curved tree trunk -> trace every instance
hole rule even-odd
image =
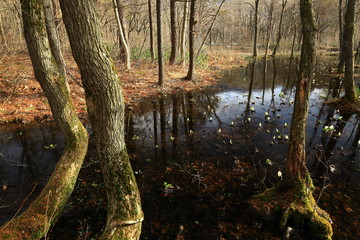
[[[143,213],[141,209],[141,203],[140,196],[135,177],[131,167],[126,148],[124,138],[124,102],[122,90],[116,69],[101,35],[100,26],[94,0],[60,0],[60,3],[66,28],[75,60],[78,64],[86,94],[86,99],[89,116],[94,134],[98,158],[101,163],[103,172],[108,201],[106,226],[100,239],[139,239],[141,230],[141,224],[143,220]]]
[[[80,169],[87,150],[88,136],[86,131],[76,115],[71,99],[69,87],[63,75],[59,73],[56,63],[52,61],[53,57],[45,28],[44,12],[43,3],[36,0],[24,0],[22,4],[24,31],[26,41],[36,77],[44,91],[48,100],[53,114],[57,124],[65,138],[65,148],[52,175],[38,197],[33,201],[26,211],[19,216],[4,225],[0,230],[0,239],[39,239],[45,235],[51,226],[57,219],[66,205],[69,197],[72,192]]]
[[[176,63],[177,51],[177,40],[176,21],[176,16],[177,18],[176,11],[176,0],[170,0],[170,15],[171,23],[170,21],[171,31],[171,53],[169,63],[170,65],[174,65]]]
[[[356,102],[357,98],[355,89],[354,76],[354,67],[353,44],[354,26],[355,10],[355,6],[356,0],[348,0],[345,15],[344,24],[343,53],[345,61],[345,75],[344,80],[345,96],[344,96],[346,100],[352,103]]]

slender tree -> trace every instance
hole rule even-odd
[[[180,46],[180,52],[181,58],[180,62],[181,64],[185,64],[185,56],[186,40],[185,38],[187,26],[188,1],[184,1],[183,15],[182,22],[181,34],[180,41],[181,41]]]
[[[171,36],[171,53],[169,63],[170,65],[174,65],[176,63],[177,51],[177,41],[176,20],[177,16],[176,11],[176,0],[170,0],[170,16]]]
[[[192,81],[193,79],[195,64],[194,42],[195,36],[194,38],[195,32],[195,14],[196,4],[196,0],[191,0],[190,14],[189,25],[189,65],[188,72],[186,78],[188,80]]]
[[[46,235],[52,224],[56,222],[62,211],[65,207],[76,182],[77,177],[82,165],[87,150],[88,138],[88,134],[76,115],[72,101],[69,88],[64,76],[59,70],[57,63],[53,61],[54,57],[50,49],[50,45],[46,30],[44,12],[44,2],[35,0],[24,0],[21,3],[23,26],[24,24],[24,34],[36,78],[40,84],[49,102],[52,113],[59,128],[64,136],[65,147],[53,173],[38,197],[33,201],[26,211],[19,216],[11,220],[0,228],[0,239],[39,239]]]
[[[162,5],[161,4],[161,0],[156,0],[156,4],[157,24],[157,37],[158,57],[158,84],[161,86],[163,86],[164,82],[164,78],[163,59],[163,55],[162,36],[162,18],[161,9]]]
[[[276,43],[273,51],[272,56],[276,56],[277,51],[280,46],[280,42],[282,37],[282,27],[284,11],[287,4],[287,0],[282,0],[281,10],[279,24],[278,28],[278,32],[276,40]]]
[[[152,12],[152,8],[151,1],[153,0],[148,0],[148,8],[149,22],[149,26],[150,44],[150,51],[151,61],[152,63],[155,59],[154,46],[154,38],[153,21]]]
[[[343,13],[343,0],[339,0],[338,9],[338,13],[339,31],[339,49],[340,47],[339,56],[339,61],[337,67],[337,72],[339,73],[343,73],[345,60],[344,57],[344,49],[343,51],[344,43],[343,45],[344,32]]]
[[[259,1],[261,0],[255,0],[255,5],[254,22],[254,31],[253,48],[253,57],[257,57],[257,48],[258,32],[258,17]]]
[[[75,60],[78,65],[85,91],[88,113],[95,139],[98,159],[101,163],[107,195],[108,204],[107,207],[107,220],[105,228],[100,239],[139,239],[143,217],[141,206],[140,196],[133,171],[128,156],[124,139],[124,102],[122,90],[116,68],[101,35],[100,24],[96,10],[96,1],[90,0],[60,0],[65,25],[69,38],[71,47]]]
[[[343,52],[345,67],[345,73],[344,82],[345,94],[344,98],[349,102],[353,103],[357,102],[357,95],[355,90],[354,73],[354,68],[353,43],[354,27],[355,9],[355,5],[357,0],[347,0],[347,5],[345,15],[344,23]]]
[[[121,51],[121,55],[120,57],[125,60],[126,67],[127,69],[131,69],[131,63],[130,50],[128,42],[127,33],[126,35],[125,25],[123,17],[123,7],[121,3],[121,0],[113,0],[113,4],[115,16],[118,28],[119,40],[120,47]]]

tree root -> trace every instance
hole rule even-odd
[[[329,105],[333,106],[343,112],[354,113],[360,113],[360,101],[358,100],[354,102],[351,102],[346,99],[344,98],[346,97],[341,97],[341,98],[330,101],[326,101],[325,103]]]
[[[279,224],[281,230],[285,230],[289,222],[298,226],[302,226],[304,224],[308,229],[313,239],[320,240],[331,240],[333,232],[331,227],[332,222],[328,213],[327,213],[318,206],[312,194],[314,190],[310,176],[306,176],[305,179],[294,179],[289,182],[283,182],[272,188],[267,190],[260,194],[253,197],[250,201],[251,206],[263,217],[267,218],[275,216],[280,210],[282,213]]]

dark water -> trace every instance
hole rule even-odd
[[[235,69],[224,72],[222,83],[218,89],[148,100],[126,113],[127,145],[142,196],[145,216],[142,239],[214,239],[281,239],[283,233],[277,229],[277,220],[259,220],[247,206],[246,199],[281,180],[277,173],[282,170],[287,153],[287,141],[291,120],[298,62],[285,59],[267,61],[267,69],[264,74],[264,62],[260,61],[245,68]],[[317,187],[316,196],[319,200],[319,205],[331,214],[334,224],[334,239],[359,239],[360,189],[360,125],[359,116],[339,111],[322,102],[338,94],[331,78],[324,76],[330,67],[335,66],[335,59],[323,58],[318,65],[311,95],[307,129],[308,166]],[[23,129],[19,126],[10,127],[6,126],[0,129],[1,140],[0,183],[7,186],[7,190],[0,190],[0,219],[2,223],[14,215],[26,196],[34,189],[34,182],[38,184],[28,202],[35,196],[52,171],[62,149],[62,137],[51,127]],[[50,239],[92,239],[101,229],[105,220],[105,197],[99,164],[91,151],[80,174],[76,189],[67,209],[50,234]],[[308,239],[306,232],[296,231],[293,239]],[[49,146],[56,143],[55,148]]]

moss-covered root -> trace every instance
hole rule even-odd
[[[137,240],[139,239],[141,234],[142,222],[138,222],[131,224],[127,225],[117,226],[112,227],[111,229],[107,227],[103,232],[99,240]]]
[[[280,226],[284,231],[290,218],[293,223],[300,225],[304,224],[309,227],[310,233],[313,239],[320,240],[331,240],[333,232],[331,224],[332,222],[328,213],[327,213],[318,206],[312,194],[314,189],[309,173],[302,179],[297,178],[287,182],[283,182],[272,188],[267,190],[261,194],[255,196],[250,200],[250,204],[254,207],[259,214],[268,218],[269,214],[273,216],[280,210],[284,211],[280,221]]]
[[[310,232],[313,239],[322,240],[331,240],[333,232],[332,231],[331,221],[328,214],[317,206],[313,206],[310,202],[313,200],[307,199],[303,199],[308,203],[300,202],[295,203],[295,202],[291,203],[287,210],[283,214],[281,218],[280,225],[281,229],[285,229],[288,219],[291,218],[298,224],[301,224],[301,222],[305,221],[309,227]]]

